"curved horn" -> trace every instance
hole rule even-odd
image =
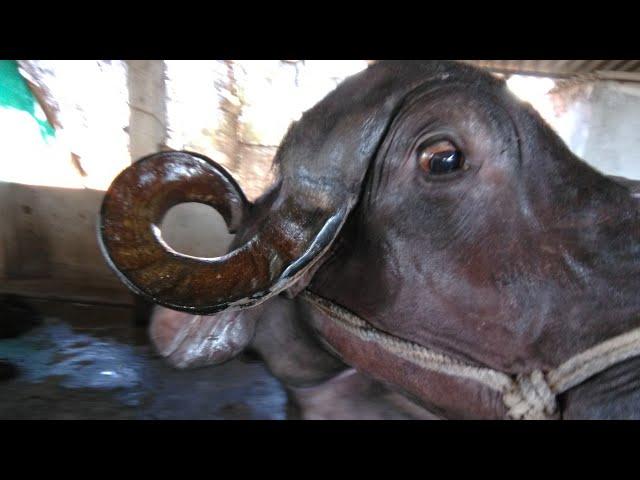
[[[328,248],[328,239],[334,236],[346,217],[346,211],[309,211],[290,204],[270,217],[259,233],[242,246],[223,256],[215,258],[198,258],[176,252],[161,239],[159,225],[167,211],[174,205],[185,202],[197,202],[207,204],[217,209],[232,230],[236,228],[248,203],[237,184],[219,165],[203,156],[185,152],[164,152],[145,157],[122,172],[113,182],[104,198],[99,227],[99,237],[103,251],[111,266],[129,288],[152,301],[173,309],[208,314],[230,307],[247,307],[277,293],[292,283],[323,249]],[[321,224],[318,229],[311,226]]]

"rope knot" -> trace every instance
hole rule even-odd
[[[557,417],[558,408],[556,396],[551,389],[543,373],[538,369],[527,375],[519,374],[510,389],[505,392],[503,398],[508,410],[509,417],[513,419],[522,419],[537,420],[552,419]]]

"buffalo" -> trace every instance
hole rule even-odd
[[[268,191],[251,204],[229,173],[210,159],[191,152],[164,152],[144,157],[120,173],[104,197],[98,234],[106,260],[130,289],[158,305],[150,329],[155,347],[170,363],[180,368],[218,364],[245,352],[256,352],[288,390],[306,418],[401,418],[530,419],[640,418],[640,227],[638,183],[604,175],[575,156],[532,107],[511,94],[503,80],[466,64],[450,61],[381,61],[348,78],[291,126],[274,157],[277,179]],[[235,236],[226,256],[200,259],[173,251],[162,239],[158,225],[169,208],[181,202],[202,202],[218,210]]]

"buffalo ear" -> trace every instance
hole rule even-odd
[[[318,270],[323,264],[326,256],[330,255],[330,251],[328,251],[312,266],[303,273],[296,282],[292,283],[288,289],[284,291],[285,297],[292,299],[296,297],[301,291],[305,289],[312,280]]]
[[[243,351],[251,341],[255,332],[255,323],[260,314],[260,307],[251,310],[235,311],[226,311],[211,315],[194,315],[189,313],[177,311],[157,306],[153,312],[150,333],[153,344],[160,355],[166,358],[169,363],[177,368],[184,369],[219,364],[231,359]]]

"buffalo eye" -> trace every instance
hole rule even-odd
[[[421,168],[427,173],[437,175],[449,173],[461,169],[465,166],[465,159],[463,153],[452,143],[448,141],[438,141],[438,142],[422,146],[418,152],[418,161]]]

